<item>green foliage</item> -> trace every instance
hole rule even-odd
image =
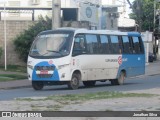
[[[132,8],[132,12],[134,12],[129,15],[131,19],[135,19],[137,23],[140,27],[140,31],[144,31],[148,30],[149,31],[153,31],[154,23],[153,24],[154,20],[154,0],[135,0],[133,3]]]
[[[26,66],[14,65],[7,65],[7,71],[15,72],[26,73],[27,71]],[[3,71],[4,70],[4,66],[0,66],[0,70]]]
[[[0,58],[1,58],[3,51],[1,47],[0,48]]]
[[[22,59],[25,63],[27,60],[28,54],[32,43],[34,39],[37,35],[39,33],[45,30],[47,30],[51,29],[51,19],[47,17],[45,18],[44,18],[41,16],[40,15],[38,22],[37,21],[34,25],[30,26],[31,27],[27,30],[26,30],[14,39],[15,50],[19,55],[20,59]]]
[[[156,94],[152,94],[140,93],[128,93],[116,92],[106,91],[104,92],[91,93],[81,94],[74,94],[58,95],[50,96],[43,98],[29,98],[17,99],[20,100],[35,101],[53,100],[60,102],[62,104],[64,102],[66,103],[67,102],[69,103],[71,101],[75,101],[73,102],[80,101],[78,102],[83,101],[93,100],[108,99],[120,98],[129,97],[148,97],[157,96]]]
[[[27,76],[15,74],[0,74],[0,82],[4,82],[9,81],[18,80],[27,79]]]

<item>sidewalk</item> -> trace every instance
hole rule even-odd
[[[0,89],[8,89],[20,87],[31,87],[31,81],[30,81],[26,79],[24,80],[18,80],[6,82],[0,82]],[[148,76],[160,74],[160,61],[155,61],[152,63],[148,63],[150,64],[146,65],[146,68],[145,75]],[[11,72],[0,71],[0,74],[19,74],[28,75],[24,73]]]
[[[149,63],[149,65],[146,65],[145,75],[147,75],[147,76],[160,74],[160,61],[154,61],[153,63]]]
[[[27,80],[29,79],[25,79],[23,80],[17,80],[5,82],[0,82],[0,89],[9,89],[16,88],[19,87],[17,88],[22,87],[30,87],[31,85],[31,81]],[[0,71],[0,74],[13,74],[26,75],[27,77],[27,73],[12,72],[6,71],[8,72],[4,71]]]

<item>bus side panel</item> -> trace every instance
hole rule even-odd
[[[120,66],[119,70],[118,75],[120,74],[121,70],[125,70],[126,72],[127,77],[131,77],[145,74],[145,55],[143,54],[137,54],[133,55],[134,54],[130,55],[123,55],[122,58],[122,64]]]
[[[76,67],[77,69],[81,70],[82,77],[82,81],[91,80],[98,80],[111,79],[115,79],[118,72],[119,65],[118,60],[118,58],[122,55],[78,55],[80,56],[73,57],[74,65],[73,67],[75,71]]]

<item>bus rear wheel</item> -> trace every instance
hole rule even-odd
[[[118,79],[116,79],[110,80],[112,85],[123,85],[124,84],[125,76],[125,72],[123,72],[121,71],[119,76]]]
[[[39,90],[43,89],[44,85],[43,82],[37,81],[32,81],[32,86],[34,90]]]
[[[84,86],[87,87],[91,87],[95,86],[96,82],[97,81],[83,81]]]
[[[122,70],[117,80],[117,85],[123,85],[124,84],[125,76],[125,72],[122,72]]]
[[[80,81],[79,76],[80,75],[74,74],[73,73],[71,81],[69,81],[68,86],[68,88],[73,90],[78,89],[79,85],[79,79]]]

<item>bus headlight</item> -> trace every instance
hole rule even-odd
[[[62,65],[59,65],[58,68],[59,70],[70,65],[71,64],[66,64]]]

